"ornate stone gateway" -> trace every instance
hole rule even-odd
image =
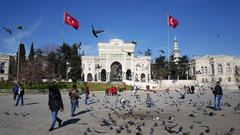
[[[151,58],[147,56],[135,56],[134,50],[135,46],[135,44],[131,42],[124,42],[123,40],[119,39],[112,39],[108,42],[102,43],[98,43],[99,55],[97,56],[82,56],[82,66],[84,77],[84,81],[95,82],[128,82],[132,81],[137,82],[149,82],[151,77],[150,78],[150,73],[151,65],[150,60]]]
[[[110,79],[110,81],[117,81],[121,82],[122,80],[122,65],[118,62],[113,62],[111,66]]]

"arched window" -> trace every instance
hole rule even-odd
[[[138,74],[135,74],[135,81],[138,82],[139,81],[138,76]]]
[[[219,64],[218,67],[218,74],[223,74],[223,68],[221,64]]]
[[[5,70],[5,63],[1,63],[0,66],[0,73],[3,74],[4,74]]]
[[[130,69],[128,69],[126,73],[126,80],[132,80],[132,74]]]
[[[204,78],[202,78],[202,82],[204,83]]]
[[[235,69],[235,74],[238,75],[239,75],[240,71],[240,68],[236,66]]]
[[[87,81],[93,81],[93,78],[91,73],[88,73],[87,77]]]
[[[94,78],[96,83],[97,79],[97,74],[96,73]]]
[[[201,69],[201,73],[204,74],[204,67],[202,65]]]
[[[141,82],[145,82],[146,80],[145,74],[143,72],[141,75]]]
[[[106,70],[104,69],[102,69],[101,74],[101,81],[106,81]]]
[[[232,72],[232,70],[230,64],[230,63],[227,63],[226,69],[226,73],[229,74],[233,73]]]
[[[205,73],[208,74],[208,70],[206,65],[205,68]]]

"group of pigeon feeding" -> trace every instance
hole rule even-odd
[[[92,129],[88,126],[84,132],[83,131],[84,135],[93,134],[108,134],[113,132],[116,134],[134,134],[139,135],[146,134],[145,130],[149,131],[149,135],[167,134],[160,130],[165,130],[168,134],[179,135],[188,135],[192,134],[197,135],[218,135],[222,134],[227,135],[234,135],[236,132],[236,130],[240,130],[233,127],[228,130],[224,133],[219,133],[218,131],[214,131],[214,128],[208,125],[202,118],[212,117],[216,119],[219,114],[216,112],[212,111],[213,104],[211,100],[206,102],[199,100],[208,92],[203,90],[203,91],[197,94],[190,93],[186,90],[179,90],[171,91],[167,89],[163,92],[159,92],[153,91],[153,92],[159,99],[154,102],[154,106],[151,108],[144,107],[144,100],[141,95],[132,95],[129,100],[123,96],[119,95],[115,97],[106,97],[101,101],[102,105],[97,109],[105,109],[109,110],[106,117],[97,116],[96,114],[90,112],[90,116],[97,120],[99,125],[103,128],[107,128],[104,131],[96,130],[96,128]],[[181,117],[187,117],[185,118],[192,122],[186,123],[190,125],[187,129],[186,125],[180,125],[182,121],[173,115],[173,113],[165,110],[158,105],[164,106],[165,105],[172,107],[176,107],[177,113],[181,113],[181,106],[185,105],[193,109],[186,115]],[[240,103],[234,107],[233,114],[240,114]],[[226,107],[231,107],[231,103],[225,102],[221,104]],[[160,98],[164,101],[162,103],[158,104]],[[218,117],[223,117],[226,115],[222,114]],[[225,98],[231,98],[230,96],[226,95]],[[176,98],[176,93],[180,95]],[[196,131],[201,131],[197,134]],[[191,96],[187,97],[189,93]],[[174,92],[176,92],[173,97]],[[197,99],[193,100],[192,98]],[[112,100],[109,99],[116,99]],[[197,129],[194,131],[192,130]]]
[[[1,27],[2,29],[10,35],[12,35],[13,34],[13,30],[12,30],[9,28],[2,26]],[[20,26],[22,25],[18,26],[17,25],[16,29],[20,30],[24,29],[24,26]]]

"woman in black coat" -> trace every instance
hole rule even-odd
[[[58,112],[59,110],[62,111],[64,110],[63,104],[60,91],[59,90],[55,85],[50,85],[49,88],[49,99],[48,104],[50,111],[51,109],[52,115],[52,123],[50,128],[49,131],[51,131],[55,128],[54,127],[57,120],[59,124],[58,126],[60,127],[62,122],[62,120],[57,117]]]

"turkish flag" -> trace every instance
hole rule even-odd
[[[168,25],[174,27],[172,28],[176,28],[178,24],[178,21],[176,19],[169,15],[168,18]]]
[[[77,19],[71,16],[66,12],[64,12],[64,22],[69,25],[73,27],[73,28],[77,30],[79,26],[79,23]]]

